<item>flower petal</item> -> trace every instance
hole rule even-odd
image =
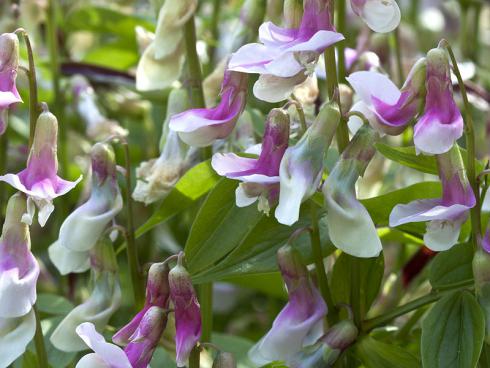
[[[371,71],[360,71],[351,74],[346,78],[360,98],[368,105],[372,105],[372,97],[375,97],[386,104],[393,105],[399,100],[401,93],[397,86],[385,75]]]
[[[59,239],[48,248],[49,258],[58,270],[61,275],[66,275],[70,273],[81,273],[87,271],[90,267],[90,257],[88,251],[76,252],[78,251],[73,251],[61,245]]]
[[[321,30],[314,34],[311,38],[304,42],[298,43],[293,46],[288,48],[287,51],[291,52],[306,51],[312,51],[316,52],[321,53],[327,48],[332,45],[343,40],[344,40],[344,36],[340,33],[335,32],[331,31]]]
[[[463,132],[463,120],[461,115],[457,116],[456,119],[449,123],[442,123],[435,114],[429,113],[423,116],[414,127],[414,142],[417,152],[422,152],[426,154],[441,154],[450,150],[456,140],[462,136]]]
[[[273,103],[282,101],[288,99],[296,86],[306,81],[307,75],[301,72],[294,76],[287,78],[282,78],[271,75],[265,74],[260,75],[253,88],[254,95],[259,99],[264,101]]]
[[[424,239],[425,245],[433,251],[444,251],[449,249],[458,242],[461,226],[466,220],[468,216],[466,213],[454,220],[435,220],[428,223]]]
[[[395,0],[367,0],[363,8],[361,16],[368,26],[370,28],[374,31],[380,33],[385,33],[393,31],[399,25],[401,18],[400,10]]]
[[[259,73],[261,74],[266,72],[265,65],[270,62],[281,52],[257,43],[251,43],[243,46],[232,55],[228,64],[228,69],[234,71],[246,73]]]
[[[95,353],[91,353],[82,357],[78,362],[75,368],[112,368],[112,366],[107,363],[96,354]]]
[[[253,197],[249,197],[245,192],[241,184],[236,188],[235,194],[236,198],[236,206],[239,207],[246,207],[252,204],[257,201],[258,197],[259,196]]]
[[[32,310],[24,316],[16,318],[0,318],[0,367],[7,367],[11,364],[26,351],[26,347],[33,338],[35,334],[36,324],[34,312]]]

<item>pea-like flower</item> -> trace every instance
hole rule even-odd
[[[256,159],[252,158],[241,157],[233,153],[228,153],[224,154],[220,153],[215,154],[212,159],[212,167],[218,174],[226,177],[232,179],[240,180],[241,182],[236,191],[236,206],[241,207],[250,205],[259,199],[259,208],[268,213],[271,206],[277,202],[279,191],[279,169],[281,161],[288,144],[289,136],[289,116],[281,109],[276,109],[271,110],[267,117],[260,156]]]
[[[58,240],[49,248],[49,256],[62,275],[74,272],[85,272],[89,267],[89,253],[109,224],[121,210],[123,205],[121,194],[117,183],[115,155],[111,146],[105,143],[98,143],[93,146],[91,153],[92,167],[92,184],[90,198],[67,217],[61,226]]]
[[[335,133],[340,117],[340,112],[338,107],[335,103],[331,102],[324,105],[315,120],[298,142],[297,144],[287,149],[282,159],[279,172],[280,180],[280,185],[279,204],[275,211],[275,217],[281,224],[291,225],[298,221],[301,203],[313,195],[318,188],[323,174],[323,169],[324,157]]]
[[[476,203],[474,194],[469,183],[458,146],[454,145],[449,152],[436,156],[438,165],[439,175],[442,185],[442,198],[416,200],[407,204],[398,204],[392,210],[389,221],[391,227],[413,222],[428,222],[424,240],[427,247],[435,251],[445,251],[457,243],[462,224],[467,220],[470,210]]]
[[[369,28],[376,32],[383,33],[391,32],[398,27],[401,19],[401,14],[397,2],[394,0],[351,0],[350,2],[353,11],[367,24]]]
[[[254,95],[259,99],[270,102],[278,102],[288,98],[296,85],[302,84],[313,71],[319,56],[326,48],[344,39],[342,34],[335,32],[330,20],[330,2],[325,0],[306,0],[304,14],[299,28],[281,28],[270,22],[263,23],[259,29],[259,38],[261,43],[248,44],[242,47],[232,55],[229,65],[229,69],[246,73],[259,73],[260,77],[254,86]]]
[[[216,107],[210,108],[205,108],[191,109],[175,115],[170,118],[169,126],[171,130],[178,132],[180,138],[186,143],[191,146],[202,147],[211,145],[216,140],[228,137],[234,129],[236,122],[246,106],[247,85],[248,77],[246,74],[228,69],[225,72],[221,88],[221,101]]]
[[[74,182],[64,180],[57,175],[58,168],[57,151],[57,146],[58,124],[56,117],[48,111],[44,111],[40,115],[37,121],[33,142],[27,162],[27,168],[16,174],[8,174],[0,176],[0,181],[4,181],[28,196],[27,205],[27,213],[23,216],[22,221],[30,225],[35,212],[36,205],[39,209],[38,218],[38,222],[43,227],[54,209],[53,199],[63,195],[73,189],[82,178],[81,176]]]
[[[7,113],[9,106],[22,101],[16,87],[16,80],[19,63],[19,42],[17,36],[13,33],[4,33],[0,35],[0,136],[4,133],[7,127]]]
[[[375,153],[374,143],[377,133],[367,125],[358,130],[356,134],[342,154],[339,160],[331,172],[323,187],[323,191],[327,213],[326,218],[330,239],[335,246],[348,254],[359,257],[376,257],[382,249],[382,245],[373,222],[365,207],[357,200],[355,185],[359,177],[363,175],[368,165]]]
[[[320,293],[309,276],[308,271],[296,252],[289,245],[279,249],[277,253],[277,259],[280,271],[287,288],[289,301],[276,318],[273,323],[272,327],[266,335],[249,351],[248,355],[254,364],[261,366],[274,361],[282,361],[289,365],[297,353],[305,346],[315,342],[322,334],[323,319],[327,313],[327,307]]]
[[[183,252],[179,256],[177,265],[171,269],[169,275],[170,295],[174,306],[175,314],[175,321],[176,333],[175,337],[176,347],[176,357],[177,367],[182,367],[186,366],[190,354],[192,350],[198,342],[201,336],[201,321],[200,306],[188,272],[183,265]]]

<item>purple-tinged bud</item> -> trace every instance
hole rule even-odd
[[[27,168],[17,174],[8,174],[0,176],[0,181],[5,181],[16,189],[28,195],[27,212],[23,217],[22,221],[30,225],[35,211],[35,206],[39,207],[38,220],[40,225],[44,226],[50,215],[54,211],[53,199],[57,197],[65,194],[75,187],[82,177],[74,182],[66,181],[57,176],[58,167],[57,152],[57,143],[58,123],[56,117],[48,111],[43,111],[37,120],[33,143],[27,162]]]
[[[352,88],[345,84],[339,84],[340,108],[341,107],[341,112],[349,112],[353,104],[353,96],[354,94]]]
[[[154,305],[146,312],[134,334],[130,337],[130,341],[124,350],[133,368],[147,368],[150,362],[167,323],[167,311]]]
[[[480,246],[474,254],[472,265],[475,284],[475,290],[478,301],[484,312],[486,321],[485,328],[485,341],[490,344],[490,254],[488,253],[490,248],[490,231],[487,230],[484,238],[480,240]]]
[[[170,271],[169,275],[170,293],[172,301],[174,305],[176,333],[175,339],[176,343],[176,358],[177,366],[181,367],[185,366],[192,350],[198,342],[201,336],[201,318],[200,307],[191,279],[190,275],[183,265],[183,252],[179,256],[178,264]]]
[[[213,362],[212,368],[235,368],[237,367],[237,363],[235,359],[233,354],[228,352],[219,352]]]
[[[128,344],[132,336],[135,332],[140,324],[144,316],[149,309],[153,307],[158,307],[164,310],[168,309],[170,293],[169,279],[169,271],[168,262],[153,263],[149,269],[146,290],[146,298],[144,307],[128,324],[123,327],[113,336],[112,341],[120,345],[124,345]]]
[[[293,368],[328,367],[332,367],[339,357],[341,353],[356,341],[358,334],[358,330],[351,320],[344,320],[334,325],[328,330],[324,336],[320,338],[316,344],[307,347],[295,356],[290,367]]]
[[[108,226],[122,209],[123,203],[116,176],[116,164],[114,151],[108,143],[96,143],[92,148],[91,154],[92,170],[92,185],[89,199],[69,215],[61,226],[58,240],[48,248],[50,258],[61,274],[85,272],[90,266],[89,254]]]
[[[368,212],[356,197],[355,185],[359,177],[363,175],[365,170],[375,153],[374,143],[378,135],[370,126],[362,126],[342,154],[339,160],[331,172],[323,187],[323,191],[327,212],[326,221],[328,226],[330,239],[336,247],[349,254],[359,257],[376,257],[382,249],[381,243],[374,224]]]
[[[289,147],[286,151],[282,159],[279,173],[280,179],[280,185],[279,204],[275,212],[275,216],[280,223],[288,225],[292,225],[298,220],[301,203],[315,193],[317,189],[323,174],[323,163],[325,154],[333,138],[338,124],[340,120],[340,112],[338,106],[332,102],[324,105],[313,123],[295,146]]]
[[[407,204],[399,204],[394,207],[391,213],[389,222],[391,227],[413,222],[428,222],[424,240],[427,247],[435,251],[445,251],[457,243],[462,225],[468,218],[470,209],[475,206],[476,200],[468,180],[458,144],[454,144],[448,152],[437,156],[437,163],[442,186],[442,197],[414,201]]]
[[[280,271],[287,287],[289,301],[274,321],[271,329],[247,354],[254,364],[261,366],[273,361],[283,361],[288,365],[309,341],[316,341],[323,333],[323,319],[327,312],[327,307],[322,297],[310,278],[306,267],[302,262],[298,253],[291,246],[287,245],[277,251],[277,259]]]
[[[430,50],[427,54],[427,66],[425,111],[418,121],[414,128],[414,141],[417,151],[427,154],[441,154],[450,150],[453,145],[463,134],[463,119],[460,111],[453,98],[453,94],[448,56],[445,50],[441,48],[437,48]]]
[[[10,105],[22,101],[16,87],[16,80],[19,63],[19,42],[17,36],[13,33],[5,33],[0,35],[0,136],[4,133],[7,127],[7,112]]]

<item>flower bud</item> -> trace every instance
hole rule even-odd
[[[233,354],[228,352],[219,352],[213,362],[212,368],[235,368],[237,367],[237,363],[235,359]]]
[[[16,79],[19,63],[19,42],[17,36],[13,33],[4,33],[0,35],[0,135],[4,133],[7,127],[7,112],[10,105],[22,101],[16,87]]]
[[[40,270],[38,263],[30,250],[30,238],[28,226],[21,221],[22,217],[26,210],[26,200],[22,194],[18,193],[10,198],[7,205],[5,221],[3,227],[0,239],[0,319],[24,316],[30,311],[36,300],[36,285]]]
[[[340,83],[339,86],[340,103],[341,109],[342,112],[346,112],[350,110],[353,104],[353,91],[348,85]]]
[[[373,257],[378,255],[382,249],[381,243],[374,224],[367,210],[356,198],[355,184],[359,177],[363,175],[366,168],[376,151],[373,144],[378,134],[368,126],[363,126],[356,134],[342,154],[339,160],[331,172],[323,187],[323,191],[327,213],[326,220],[329,231],[329,236],[332,242],[336,247],[349,254],[359,257]]]
[[[336,130],[337,125],[340,119],[340,112],[338,106],[334,103],[329,102],[323,106],[314,122],[308,129],[296,145],[287,149],[282,159],[279,173],[280,179],[280,187],[279,204],[275,211],[275,215],[278,221],[283,224],[291,225],[298,220],[301,203],[307,199],[316,192],[323,173],[323,164],[324,156],[331,142]]]
[[[191,352],[194,347],[199,341],[201,334],[201,321],[200,306],[189,274],[183,265],[183,252],[179,256],[178,264],[170,271],[169,275],[170,293],[173,304],[174,304],[176,333],[175,339],[176,343],[176,356],[177,366],[181,367],[185,366]]]

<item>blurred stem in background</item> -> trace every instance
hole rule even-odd
[[[392,59],[392,65],[395,64],[396,75],[396,79],[398,87],[401,87],[404,81],[403,63],[402,60],[400,40],[400,31],[398,26],[394,31],[391,32],[389,41],[391,50]]]
[[[35,315],[36,323],[36,330],[34,338],[34,341],[36,349],[38,365],[39,368],[49,368],[48,358],[45,346],[44,337],[42,331],[39,314],[37,309],[35,305],[33,305],[33,311]]]
[[[471,109],[468,99],[465,85],[461,76],[455,56],[451,47],[447,40],[443,39],[439,42],[439,47],[443,47],[447,50],[453,66],[453,71],[457,78],[464,106],[464,112],[463,116],[466,140],[467,158],[467,176],[475,196],[476,202],[475,206],[470,211],[472,235],[472,242],[474,250],[478,249],[478,241],[481,236],[481,212],[480,193],[476,173],[475,160],[476,162],[475,141],[475,134]]]
[[[213,11],[211,21],[211,42],[209,46],[209,61],[207,70],[207,74],[211,73],[213,68],[216,64],[215,56],[216,50],[217,45],[219,40],[219,21],[221,9],[221,0],[213,0]]]
[[[202,73],[199,59],[196,48],[196,34],[194,17],[191,17],[184,27],[184,33],[188,71],[188,78],[187,82],[190,94],[192,108],[200,108],[205,107],[202,85]],[[210,342],[213,322],[212,303],[212,283],[205,283],[198,286],[201,309],[202,325],[202,333],[201,342]],[[203,148],[203,160],[211,159],[212,154],[212,146]],[[191,366],[199,367],[199,354],[194,352],[194,355],[197,355],[197,362],[194,362]]]

